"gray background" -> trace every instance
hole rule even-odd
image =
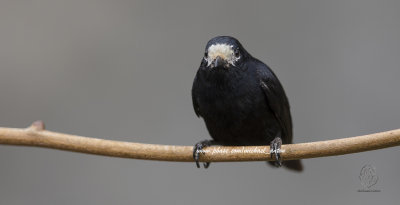
[[[164,144],[190,145],[209,136],[202,120],[197,118],[193,112],[190,91],[193,79],[203,54],[206,42],[216,35],[231,35],[237,37],[253,55],[271,66],[282,82],[291,101],[294,124],[295,142],[306,142],[347,137],[400,128],[400,38],[400,0],[372,0],[242,1],[157,1],[40,0],[18,1],[1,0],[0,6],[0,127],[25,127],[35,120],[42,119],[50,130],[107,139]],[[216,204],[379,204],[398,204],[400,185],[400,147],[342,156],[304,160],[305,172],[298,174],[282,169],[274,169],[261,162],[215,163],[207,170],[195,168],[195,164],[121,159],[28,147],[0,146],[0,204]],[[373,187],[381,193],[358,193],[362,187],[358,178],[361,167],[367,164],[375,166],[380,181]]]

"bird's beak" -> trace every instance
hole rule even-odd
[[[213,63],[214,67],[222,67],[227,63],[226,60],[225,60],[219,56],[217,56]]]

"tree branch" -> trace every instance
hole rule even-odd
[[[37,120],[29,127],[24,129],[10,128],[0,128],[0,144],[44,147],[62,150],[92,154],[108,156],[149,160],[192,162],[193,160],[192,154],[193,150],[192,146],[161,145],[116,141],[85,137],[78,136],[54,132],[46,131],[43,122]],[[333,140],[294,144],[282,145],[282,152],[281,156],[283,160],[291,160],[298,159],[322,157],[347,154],[367,151],[391,147],[400,145],[400,129],[366,135]],[[242,147],[214,146],[203,149],[207,153],[201,156],[201,161],[215,162],[232,161],[267,161],[271,160],[269,153],[269,146],[248,146]]]

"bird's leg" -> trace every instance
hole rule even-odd
[[[283,166],[282,165],[282,161],[280,155],[281,151],[282,139],[279,137],[275,137],[275,138],[270,144],[270,157],[272,158],[274,154],[275,156],[275,160],[276,160],[274,165],[277,167]]]
[[[199,161],[200,155],[201,152],[204,156],[205,152],[202,149],[206,147],[210,146],[214,144],[214,141],[212,140],[204,140],[195,144],[193,150],[193,159],[195,160],[196,164],[196,165],[199,169],[200,167]],[[204,168],[208,168],[210,164],[210,162],[204,162],[203,164]]]

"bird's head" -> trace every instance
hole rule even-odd
[[[248,55],[246,51],[237,39],[229,36],[219,36],[210,40],[207,44],[202,62],[203,66],[213,69],[217,69],[219,68],[224,69],[228,69],[232,67],[239,67],[244,60]]]

